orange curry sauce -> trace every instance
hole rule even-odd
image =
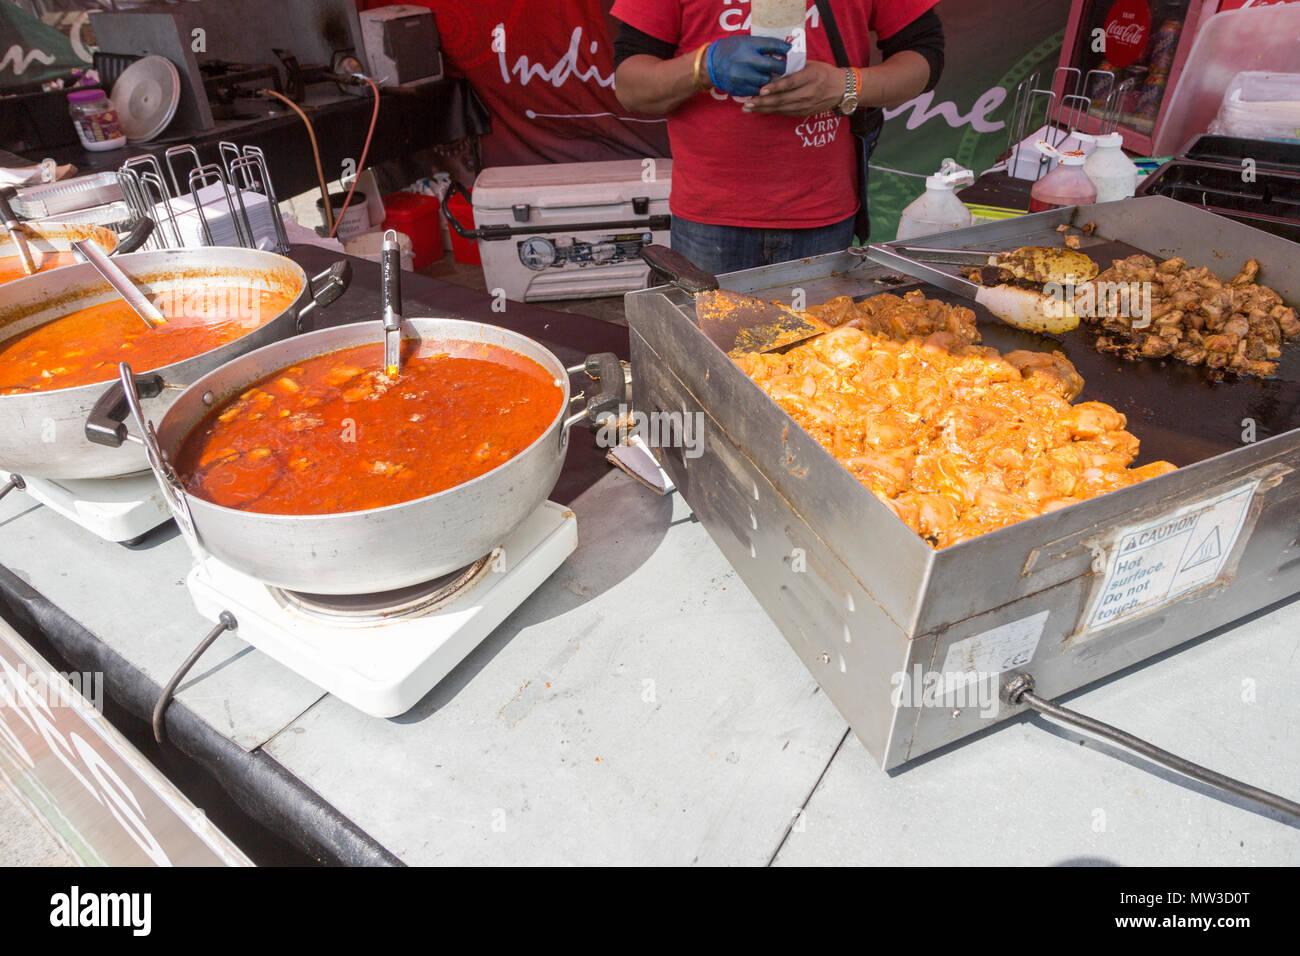
[[[289,307],[294,298],[286,293],[232,287],[206,299],[201,295],[178,301],[181,314],[175,314],[164,296],[154,297],[167,322],[150,329],[122,299],[77,310],[0,342],[0,395],[59,389],[104,382],[116,378],[118,362],[127,361],[135,374],[153,370],[203,353],[226,344],[270,321]]]
[[[560,413],[564,392],[551,373],[524,355],[484,343],[449,341],[419,343],[408,339],[399,376],[391,378],[383,372],[383,344],[365,344],[320,355],[285,368],[265,378],[202,420],[184,440],[174,462],[188,492],[225,507],[268,514],[330,514],[382,507],[440,492],[482,475],[513,458],[540,437]]]
[[[37,274],[59,267],[76,264],[79,260],[73,252],[44,252],[37,255],[39,262]],[[14,255],[0,257],[0,284],[24,277],[28,274],[24,270],[19,256]]]

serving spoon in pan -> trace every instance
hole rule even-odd
[[[381,264],[385,358],[385,373],[390,376],[398,376],[400,369],[400,357],[402,313],[400,271],[400,254],[396,231],[390,229],[385,232],[382,245]]]
[[[10,187],[0,191],[0,218],[8,231],[25,274],[34,275],[39,269],[39,261],[40,253],[30,247],[22,224],[18,222],[9,202],[10,196],[14,194]]]
[[[93,266],[100,274],[125,301],[149,328],[165,323],[166,319],[133,282],[102,250],[97,244],[89,240],[78,240],[71,243],[76,253]]]

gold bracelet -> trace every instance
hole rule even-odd
[[[713,89],[713,84],[706,70],[702,71],[706,55],[712,45],[712,41],[703,45],[696,51],[693,68],[693,82],[698,91],[704,92]]]

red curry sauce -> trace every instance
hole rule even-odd
[[[284,292],[225,286],[212,296],[196,295],[175,300],[181,308],[173,310],[165,295],[155,297],[155,303],[168,321],[149,329],[124,301],[116,300],[81,309],[44,323],[0,343],[0,395],[60,389],[109,381],[117,377],[117,363],[128,361],[137,374],[193,357],[233,341],[281,314],[292,302],[294,297]]]
[[[63,266],[76,264],[80,261],[73,252],[34,252],[38,260],[37,274]],[[14,255],[0,257],[0,284],[24,277],[28,275],[23,268],[20,256]]]
[[[440,492],[478,477],[516,456],[544,433],[562,409],[563,390],[552,374],[533,360],[505,348],[474,342],[406,342],[400,374],[394,378],[383,373],[383,344],[358,345],[308,359],[271,374],[204,418],[183,441],[174,463],[189,493],[225,507],[267,514],[330,514],[382,507]]]

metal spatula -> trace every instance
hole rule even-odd
[[[652,244],[643,247],[640,254],[653,271],[692,296],[699,329],[724,352],[764,352],[784,347],[830,330],[830,326],[776,303],[767,302],[746,294],[719,288],[717,277],[699,268],[682,255],[666,247]]]

